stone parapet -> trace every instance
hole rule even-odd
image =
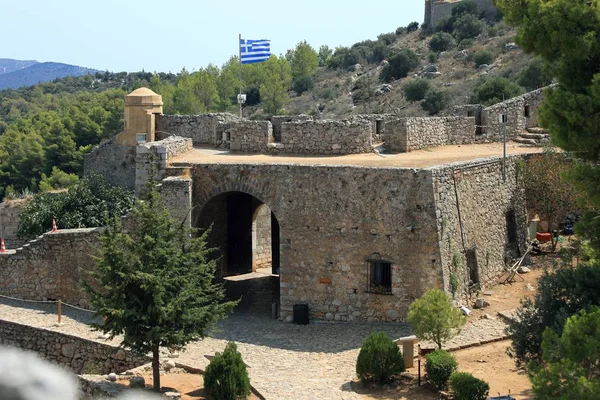
[[[209,113],[211,114],[193,115],[158,115],[156,121],[156,130],[163,135],[166,131],[168,134],[192,139],[194,145],[210,145],[217,146],[222,141],[223,125],[229,123],[242,120],[239,117],[228,113]]]
[[[392,152],[407,152],[420,149],[455,144],[470,144],[479,142],[482,139],[476,134],[475,125],[475,118],[471,117],[443,117],[421,118],[416,117],[414,118],[403,118],[388,122],[386,125],[386,148]]]
[[[230,150],[235,151],[257,153],[265,153],[267,149],[267,145],[273,134],[273,128],[271,122],[267,121],[241,121],[239,122],[229,124],[228,128],[225,132],[225,136],[229,135],[230,145]]]

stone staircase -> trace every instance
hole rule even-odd
[[[546,130],[542,128],[538,127],[531,127],[526,129],[526,131],[522,132],[518,137],[514,139],[514,142],[522,144],[527,146],[538,147],[542,146],[550,142],[550,137]]]

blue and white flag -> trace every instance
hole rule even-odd
[[[262,62],[267,61],[271,54],[270,49],[270,40],[256,40],[240,39],[240,48],[241,64],[248,64]]]

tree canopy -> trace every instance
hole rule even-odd
[[[210,326],[230,313],[236,302],[224,302],[224,287],[213,282],[217,262],[208,260],[209,250],[206,245],[208,230],[196,237],[180,223],[174,221],[151,181],[144,197],[136,202],[131,214],[135,231],[125,232],[119,218],[115,218],[101,236],[102,246],[99,253],[96,268],[90,272],[91,281],[84,282],[84,287],[98,316],[105,320],[95,327],[114,336],[123,334],[122,344],[141,354],[152,353],[154,390],[160,390],[159,357],[159,347],[180,349],[189,342],[203,338]]]

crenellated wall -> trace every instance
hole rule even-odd
[[[216,146],[220,144],[226,124],[242,120],[238,116],[227,113],[209,113],[211,114],[193,115],[158,115],[156,121],[156,132],[167,132],[172,135],[189,138],[191,138],[194,145],[211,145]]]

